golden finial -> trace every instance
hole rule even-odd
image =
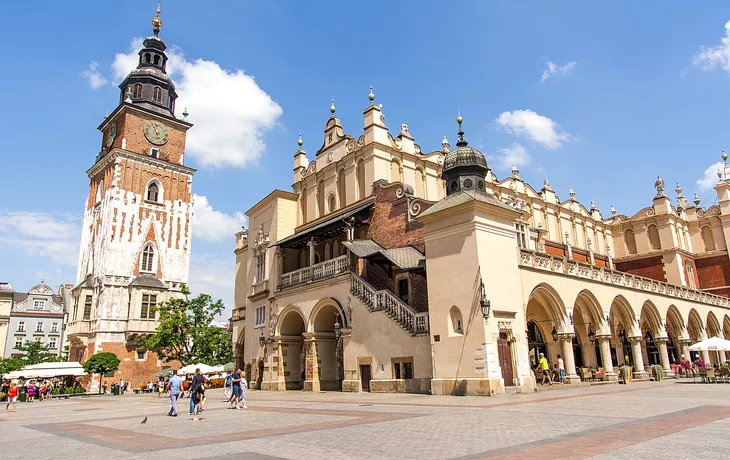
[[[722,154],[721,156],[724,161],[727,162],[728,156],[724,149],[722,150]]]
[[[302,135],[301,130],[299,133],[299,138],[297,142],[298,145],[300,150],[303,144]]]
[[[336,111],[335,105],[334,103],[334,99],[333,97],[330,109],[330,111],[334,116],[334,114]]]
[[[458,114],[456,121],[460,126],[463,121],[463,119],[460,114],[460,110],[457,110],[457,114]]]
[[[373,105],[373,101],[375,100],[375,96],[373,92],[373,87],[374,86],[370,85],[370,92],[368,96],[368,98],[370,102],[371,105]]]
[[[157,37],[162,26],[162,22],[159,15],[160,15],[161,10],[160,5],[160,1],[158,0],[158,5],[156,11],[156,15],[152,20],[153,32],[155,37]]]

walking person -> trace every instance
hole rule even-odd
[[[177,376],[173,376],[169,380],[168,387],[171,403],[171,407],[168,416],[177,417],[177,400],[180,394],[182,387],[182,379]]]
[[[247,381],[245,376],[245,372],[242,372],[241,375],[240,385],[241,391],[241,396],[239,397],[240,405],[241,408],[246,409],[247,407],[246,403],[245,402],[246,397]]]
[[[232,387],[233,395],[229,404],[229,408],[239,409],[239,405],[241,394],[241,376],[242,372],[241,369],[237,369],[232,376]]]
[[[553,384],[551,374],[550,368],[547,360],[545,357],[544,353],[540,353],[540,358],[538,364],[539,370],[543,373],[542,378],[541,385],[544,385],[547,378],[550,386]]]
[[[230,403],[231,398],[232,394],[232,378],[230,370],[226,375],[225,377],[224,390],[223,390],[227,401]]]
[[[559,370],[559,380],[560,384],[564,384],[565,382],[565,371],[564,362],[561,356],[561,354],[557,354],[558,363],[557,363]]]
[[[197,421],[199,420],[198,416],[200,412],[201,404],[201,398],[204,392],[204,386],[205,378],[200,373],[200,369],[196,367],[196,372],[192,379],[191,386],[190,396],[193,407],[193,421]]]
[[[18,395],[18,388],[16,383],[12,382],[7,392],[8,401],[6,405],[5,411],[8,412],[8,407],[12,404],[13,408],[12,412],[16,412],[16,408]]]

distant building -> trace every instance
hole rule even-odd
[[[10,318],[10,312],[12,304],[13,290],[12,284],[9,282],[0,282],[0,356],[4,356],[5,346]]]
[[[62,349],[65,309],[62,292],[64,288],[59,288],[59,292],[55,294],[50,287],[42,283],[33,286],[28,293],[14,292],[12,298],[12,304],[9,317],[9,327],[4,343],[3,357],[9,357],[23,354],[17,349],[27,341],[39,341],[48,346],[50,352],[60,356]]]

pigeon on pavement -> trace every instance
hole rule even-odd
[[[147,423],[148,418],[145,416],[143,420],[142,419],[141,424],[143,424]]]

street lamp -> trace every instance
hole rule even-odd
[[[491,301],[487,298],[484,284],[482,279],[481,284],[481,298],[480,303],[481,313],[486,323],[490,317],[491,307]]]
[[[551,333],[553,340],[553,342],[557,342],[557,332],[555,326],[553,326]]]
[[[334,332],[336,340],[339,340],[341,336],[341,327],[338,321],[336,320],[334,324]]]
[[[264,347],[265,344],[269,343],[273,343],[274,341],[272,338],[268,337],[264,337],[263,328],[261,331],[261,336],[260,334],[259,341],[260,347]]]
[[[589,331],[588,335],[591,342],[591,343],[595,343],[595,332],[593,331],[591,326],[589,326]]]

